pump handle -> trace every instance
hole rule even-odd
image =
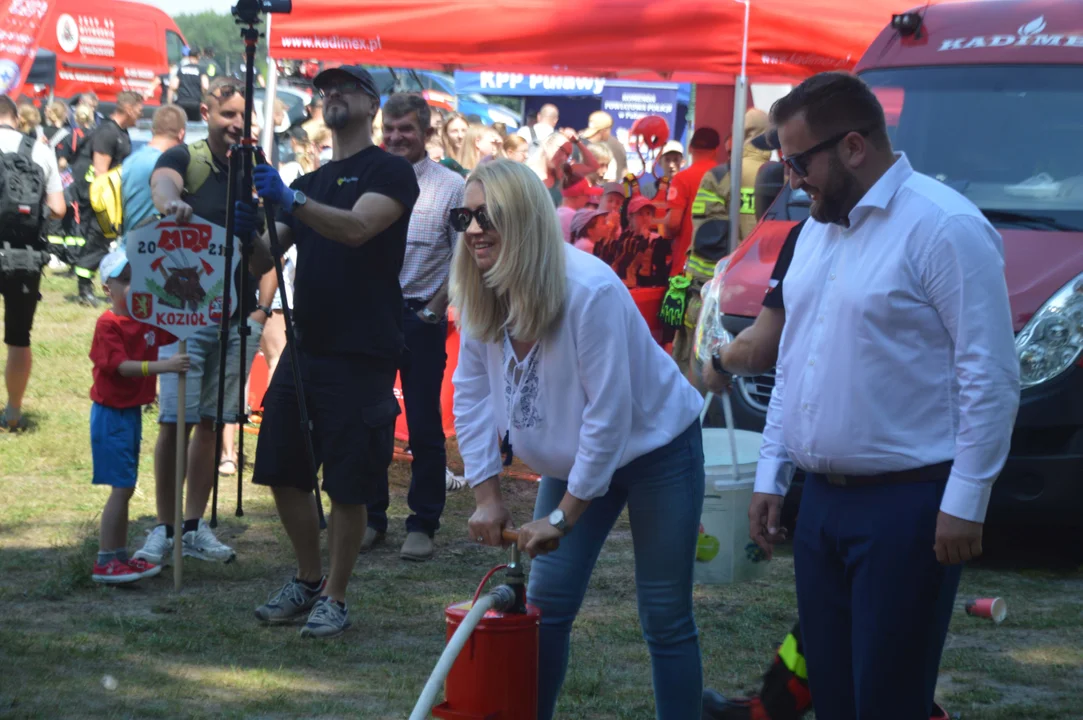
[[[504,529],[502,532],[502,540],[507,543],[514,544],[518,543],[519,534],[517,530]],[[553,540],[546,544],[543,548],[546,552],[551,552],[556,550],[559,546],[559,540]]]

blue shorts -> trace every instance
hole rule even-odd
[[[142,407],[118,409],[93,403],[90,416],[91,444],[93,463],[93,484],[108,485],[117,488],[132,488],[136,486],[142,430]]]

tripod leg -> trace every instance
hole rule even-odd
[[[217,506],[220,474],[219,469],[223,438],[223,421],[225,396],[226,368],[228,356],[229,325],[231,316],[230,297],[231,297],[234,266],[233,262],[234,248],[235,209],[233,205],[235,180],[239,176],[238,167],[242,157],[240,152],[231,151],[229,158],[226,199],[227,205],[225,250],[225,269],[223,293],[224,304],[219,331],[219,359],[215,422],[216,437],[213,466],[212,508],[210,526],[217,527]],[[238,307],[243,307],[243,295],[238,298]]]
[[[238,424],[237,435],[235,442],[237,457],[236,467],[237,469],[237,500],[236,517],[243,517],[243,481],[244,451],[244,438],[247,415],[247,411],[243,413],[244,420]],[[242,396],[244,392],[244,384],[241,387]],[[245,358],[242,356],[242,364]]]
[[[312,431],[304,392],[298,351],[292,318],[292,311],[287,301],[281,257],[282,253],[275,224],[273,208],[265,204],[264,208],[267,222],[271,253],[277,278],[287,339],[287,350],[290,354],[291,363],[297,397],[301,426],[301,432],[304,439],[309,466],[309,473],[313,483],[319,520],[320,528],[326,530],[327,524],[323,509],[312,437]]]

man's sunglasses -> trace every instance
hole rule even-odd
[[[221,102],[222,101],[227,101],[235,95],[239,95],[244,96],[245,90],[244,86],[236,85],[223,85],[213,91],[212,96]]]
[[[870,129],[861,129],[859,130],[849,130],[840,133],[806,150],[790,156],[783,156],[782,160],[798,177],[805,178],[808,174],[808,165],[811,158],[818,153],[834,147],[852,132],[856,132],[863,136],[869,135]]]
[[[453,229],[457,232],[465,232],[470,225],[472,220],[476,219],[480,228],[484,231],[490,231],[494,229],[494,225],[488,215],[486,207],[483,205],[474,210],[467,208],[454,208],[449,211],[449,221]]]
[[[341,95],[360,93],[369,93],[370,89],[367,85],[359,81],[353,80],[344,80],[338,82],[327,84],[317,90],[318,95],[322,98],[326,98],[333,93]]]

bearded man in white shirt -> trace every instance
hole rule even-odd
[[[771,108],[793,187],[810,193],[812,221],[802,231],[786,281],[787,314],[749,517],[752,536],[767,552],[779,537],[779,509],[796,465],[808,474],[793,545],[799,610],[810,684],[819,720],[918,720],[930,717],[939,663],[963,562],[981,554],[982,525],[992,486],[1006,459],[1019,396],[1019,378],[1000,236],[972,203],[948,187],[913,170],[905,155],[893,153],[881,104],[862,80],[844,73],[823,73],[805,81]]]

